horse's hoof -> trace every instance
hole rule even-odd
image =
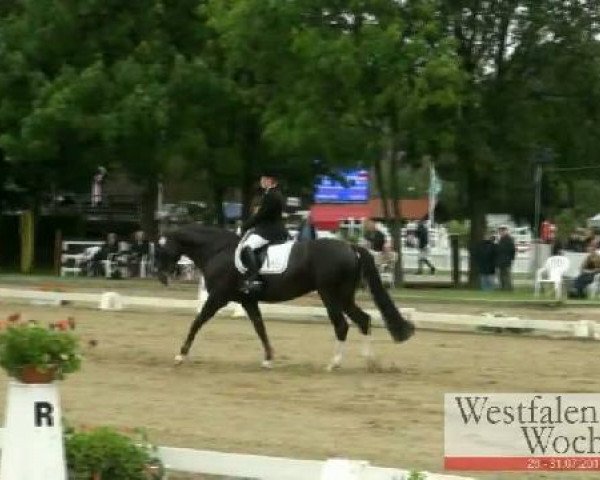
[[[340,369],[341,365],[336,363],[331,363],[326,367],[326,371],[328,372],[332,372],[335,370]]]
[[[174,361],[175,366],[179,366],[180,365],[184,362],[185,358],[186,357],[180,354],[178,355],[176,355]]]
[[[368,372],[382,372],[383,368],[381,364],[378,359],[374,357],[371,357],[367,359],[366,364],[366,368]]]
[[[261,367],[264,369],[272,369],[273,367],[273,362],[270,360],[265,360],[261,363]]]

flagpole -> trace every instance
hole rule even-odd
[[[435,186],[434,182],[435,176],[435,170],[432,161],[430,164],[430,172],[429,191],[429,195],[428,210],[429,208],[428,216],[428,220],[429,228],[432,228],[434,225],[434,219],[435,197]]]

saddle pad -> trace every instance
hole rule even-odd
[[[292,248],[296,242],[294,241],[289,241],[285,243],[269,246],[267,249],[267,254],[260,270],[260,274],[281,274],[287,269],[288,263]],[[240,273],[244,273],[248,270],[243,264],[240,258],[240,248],[236,249],[235,263],[236,267]]]

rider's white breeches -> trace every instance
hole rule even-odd
[[[268,240],[265,239],[259,235],[252,233],[254,234],[250,234],[243,244],[243,247],[249,247],[253,250],[260,248],[269,243]]]

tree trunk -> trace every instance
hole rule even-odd
[[[471,167],[467,172],[467,185],[469,204],[470,232],[469,241],[469,252],[474,252],[478,244],[483,240],[486,230],[486,221],[485,217],[487,210],[486,200],[487,200],[485,180]],[[479,283],[479,273],[478,266],[472,253],[469,257],[469,286],[473,288],[477,288]]]
[[[35,215],[33,210],[27,210],[21,213],[20,222],[21,255],[21,273],[28,274],[32,272],[34,266],[35,246]]]
[[[244,165],[242,183],[242,219],[245,220],[250,216],[254,194],[254,173],[253,162],[248,158],[244,158]]]
[[[217,226],[224,227],[226,223],[225,215],[223,207],[224,193],[224,189],[222,185],[215,184],[213,188],[213,199],[215,207]]]
[[[242,218],[247,219],[251,213],[252,203],[255,193],[254,188],[256,172],[256,167],[258,156],[260,136],[256,126],[250,119],[245,127],[243,142],[243,150],[244,154],[243,161],[242,184]]]
[[[146,186],[142,195],[141,216],[141,226],[146,235],[146,239],[155,239],[158,232],[157,222],[155,215],[158,198],[158,185],[156,179],[152,178],[146,182]]]
[[[392,236],[394,245],[398,256],[398,260],[395,266],[394,276],[396,285],[402,286],[404,281],[403,263],[402,254],[402,238],[401,234],[402,222],[402,213],[399,207],[400,194],[397,179],[397,172],[400,165],[401,158],[396,147],[396,140],[392,138],[390,144],[390,151],[388,156],[389,160],[389,177],[392,208]]]
[[[4,187],[6,183],[8,171],[7,164],[6,165],[4,150],[0,147],[0,213],[3,209],[5,195]]]
[[[384,180],[382,164],[382,158],[377,158],[374,163],[374,167],[375,179],[381,202],[385,221],[388,223],[391,219],[388,202],[389,198]]]

